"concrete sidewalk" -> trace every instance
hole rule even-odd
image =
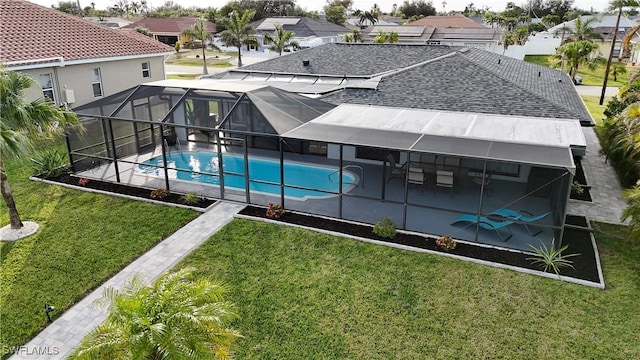
[[[103,290],[109,286],[123,287],[134,275],[141,273],[147,282],[151,282],[170,269],[230,221],[246,205],[224,202],[220,202],[211,209],[180,229],[133,262],[67,311],[25,345],[16,349],[15,355],[10,360],[25,359],[66,359],[81,341],[83,337],[106,319],[106,313],[93,306],[94,301],[102,296]]]

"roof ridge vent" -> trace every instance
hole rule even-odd
[[[304,66],[309,66],[310,64],[310,60],[302,60],[303,67]]]

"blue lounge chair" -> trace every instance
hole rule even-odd
[[[533,233],[529,227],[526,223],[534,223],[538,221],[551,214],[551,211],[535,216],[528,212],[524,211],[517,212],[510,209],[503,208],[492,212],[490,215],[494,215],[511,220],[521,222],[522,224],[532,237],[538,234],[543,230],[538,230],[537,232]]]
[[[508,226],[514,223],[508,220],[502,221],[498,221],[492,220],[488,218],[469,214],[465,214],[456,219],[451,225],[462,222],[466,222],[476,224],[476,223],[482,228],[486,230],[492,230],[496,232],[502,241],[507,241],[512,235],[512,233]],[[508,236],[504,237],[498,230],[502,228],[506,228],[509,232]]]

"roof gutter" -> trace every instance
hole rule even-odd
[[[42,68],[52,67],[56,66],[61,67],[72,65],[87,64],[98,63],[112,61],[126,60],[146,58],[158,56],[167,56],[173,54],[173,51],[163,52],[123,56],[101,57],[65,61],[63,57],[58,57],[42,59],[36,59],[21,61],[16,61],[4,63],[10,70],[22,70]],[[10,65],[12,64],[17,64],[14,66]]]
[[[6,67],[12,70],[35,69],[38,68],[42,68],[55,66],[64,67],[65,65],[65,61],[63,57],[60,56],[56,57],[44,58],[36,59],[22,60],[6,62],[3,63]]]

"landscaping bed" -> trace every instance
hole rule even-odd
[[[111,193],[130,196],[143,199],[147,199],[172,204],[185,205],[196,208],[205,209],[214,204],[216,200],[201,198],[195,203],[186,203],[183,197],[183,194],[171,193],[166,197],[162,198],[150,198],[152,190],[121,184],[91,179],[82,186],[80,182],[82,178],[72,175],[64,174],[53,178],[46,178],[46,180],[95,190],[103,191]]]
[[[571,199],[592,202],[592,198],[590,194],[590,187],[587,183],[586,177],[581,163],[581,159],[574,157],[574,161],[576,166],[576,172],[574,176],[574,181],[581,185],[583,190],[581,194],[578,194],[572,191],[570,197]]]
[[[434,243],[438,238],[400,232],[392,239],[383,238],[373,234],[373,226],[314,216],[291,212],[287,212],[277,221],[318,229],[326,230],[359,237],[439,252],[446,252]],[[597,283],[601,283],[596,258],[589,231],[572,228],[565,228],[562,245],[570,245],[564,254],[581,254],[570,258],[573,262],[575,269],[568,267],[560,268],[560,275]],[[473,259],[482,260],[525,269],[541,271],[540,267],[528,260],[532,255],[514,251],[505,250],[466,243],[458,242],[456,248],[446,253]],[[248,206],[240,211],[240,215],[267,219],[265,208],[254,206]],[[586,220],[582,217],[568,216],[567,222],[584,228],[588,228]]]

